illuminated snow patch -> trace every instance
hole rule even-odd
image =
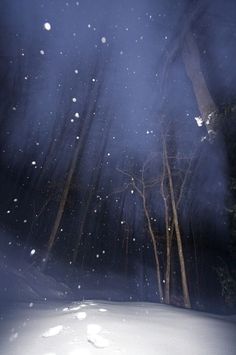
[[[97,334],[95,335],[90,334],[86,336],[88,337],[87,338],[90,343],[97,348],[105,348],[109,346],[109,341],[103,337]]]
[[[10,336],[9,341],[11,342],[17,339],[19,334],[17,333],[19,332],[16,332],[14,333]]]
[[[87,327],[87,339],[94,347],[99,348],[105,348],[109,346],[109,341],[99,334],[101,332],[102,328],[100,325],[96,324],[89,324]]]
[[[79,312],[76,314],[76,318],[80,320],[84,320],[87,316],[86,312]]]
[[[82,306],[78,306],[70,308],[71,311],[76,311],[80,309],[81,307]]]
[[[68,355],[91,355],[91,354],[90,350],[83,348],[78,348],[80,349],[73,350],[68,353]]]
[[[98,334],[102,329],[102,328],[100,325],[96,324],[88,324],[87,329],[87,334]]]
[[[53,327],[48,330],[45,332],[44,332],[42,336],[45,337],[49,337],[57,335],[63,330],[63,326],[62,325],[58,325],[58,326]]]

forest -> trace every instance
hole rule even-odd
[[[0,4],[0,195],[0,221],[1,299],[43,299],[50,280],[63,286],[63,295],[73,300],[94,299],[117,301],[151,302],[221,314],[234,314],[236,309],[236,75],[235,63],[236,47],[236,3],[232,1],[206,1],[190,0],[168,1],[48,0],[32,1],[2,0]],[[43,285],[36,290],[37,277]]]

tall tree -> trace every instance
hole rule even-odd
[[[186,272],[185,260],[183,248],[182,235],[181,235],[179,219],[177,208],[177,202],[175,194],[175,189],[174,187],[172,174],[170,165],[167,151],[167,147],[165,138],[163,138],[163,147],[164,163],[166,168],[168,180],[170,197],[171,204],[173,217],[173,222],[175,229],[176,237],[177,241],[178,253],[180,265],[181,275],[181,281],[182,285],[184,302],[184,306],[187,308],[191,308],[191,304],[189,295],[189,291]],[[168,242],[169,244],[169,239]],[[168,252],[170,251],[169,249]]]

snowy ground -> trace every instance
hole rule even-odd
[[[5,306],[1,312],[0,354],[11,355],[89,355],[96,354],[161,355],[234,355],[236,347],[236,325],[232,317],[220,317],[193,311],[189,311],[152,303],[118,303],[93,301],[66,304],[45,304],[41,303],[16,305],[9,308]]]

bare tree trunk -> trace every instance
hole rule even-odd
[[[164,299],[166,304],[170,304],[170,280],[171,260],[171,238],[169,226],[169,216],[168,199],[165,192],[165,188],[164,183],[165,185],[166,169],[164,151],[163,154],[163,169],[161,181],[161,194],[163,199],[164,205],[165,223],[166,243],[166,258],[165,279],[165,297]]]
[[[181,276],[181,280],[183,292],[184,302],[184,306],[187,308],[191,308],[191,305],[187,280],[186,273],[185,260],[183,250],[181,233],[180,232],[179,222],[176,203],[175,199],[172,175],[171,171],[167,154],[167,151],[165,139],[163,137],[163,148],[167,173],[169,184],[170,192],[170,196],[172,208],[173,216],[173,220],[175,228],[177,243],[179,259],[180,264]]]
[[[127,226],[124,231],[124,236],[122,244],[122,246],[125,250],[125,258],[124,267],[125,279],[127,279],[128,271],[128,262],[129,246],[129,242],[130,230],[128,226]]]
[[[100,178],[101,169],[101,165],[103,161],[108,142],[109,134],[111,126],[111,119],[108,119],[110,120],[106,123],[107,125],[105,132],[103,130],[103,135],[100,140],[104,139],[101,145],[101,151],[98,159],[96,165],[95,169],[92,175],[91,182],[90,186],[91,186],[95,183],[93,189],[89,186],[89,191],[87,196],[86,194],[86,202],[85,206],[83,210],[83,215],[81,216],[81,220],[80,224],[79,231],[75,247],[73,253],[73,262],[76,262],[78,256],[79,248],[81,241],[83,235],[84,229],[88,215],[89,209],[91,204],[92,198],[96,192],[99,184]]]
[[[119,171],[125,175],[126,175],[131,179],[131,183],[140,196],[142,200],[144,212],[144,215],[146,219],[148,227],[148,231],[150,235],[152,243],[153,248],[156,267],[157,283],[160,301],[162,304],[164,300],[163,295],[162,283],[160,267],[160,262],[158,252],[157,241],[157,237],[154,232],[151,222],[151,220],[147,204],[146,198],[147,192],[146,194],[146,189],[144,177],[144,168],[143,166],[142,176],[142,180],[137,179],[141,186],[141,187],[138,186],[136,182],[134,177],[130,174],[119,169],[116,169]]]
[[[156,266],[156,271],[158,288],[160,300],[161,303],[163,303],[163,293],[161,277],[160,269],[160,265],[157,247],[156,237],[155,237],[151,223],[151,221],[147,206],[146,197],[145,187],[143,185],[143,190],[144,188],[142,195],[143,205],[145,216],[147,220],[148,226],[148,230],[150,234],[152,242],[155,260]]]

